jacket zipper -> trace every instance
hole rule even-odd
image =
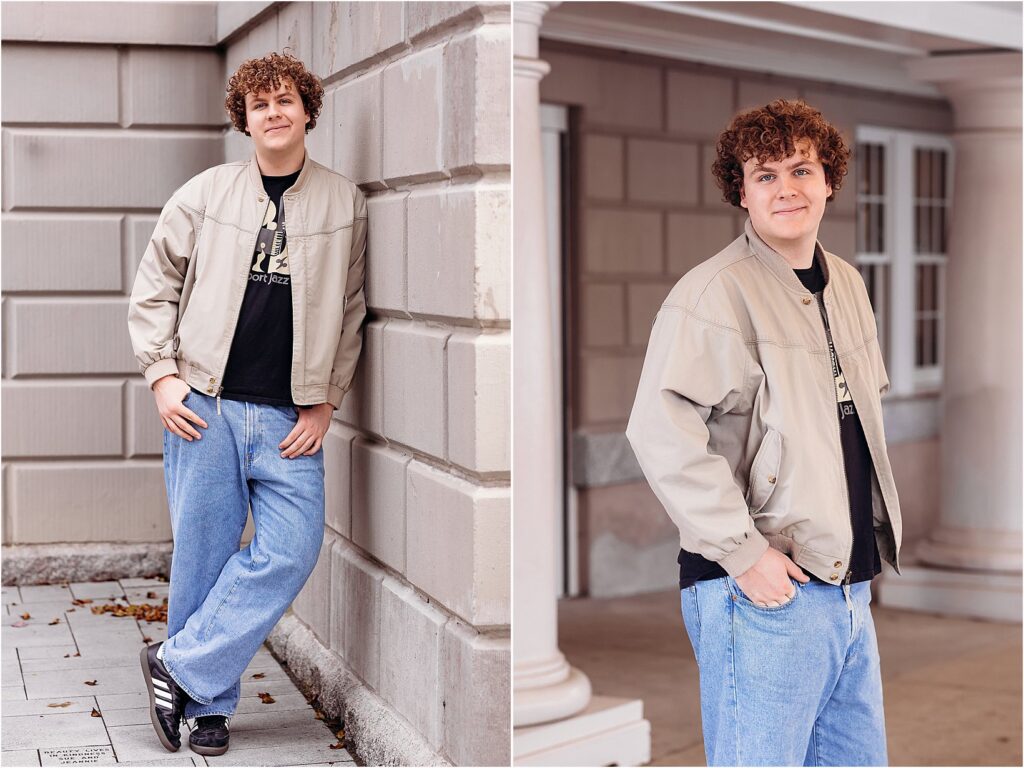
[[[844,492],[850,527],[850,550],[845,562],[847,571],[844,581],[845,585],[849,585],[852,572],[851,566],[854,532],[854,526],[850,507],[849,488],[849,481],[842,441],[841,424],[838,403],[835,408],[837,426],[839,431],[840,454],[842,459],[844,480]],[[838,356],[835,350],[823,297],[823,291],[815,294],[825,331],[830,353],[830,369],[832,397],[836,397],[835,386],[835,377],[838,364]]]
[[[245,292],[243,288],[242,299],[238,304],[234,320],[232,335],[233,336],[244,300]],[[260,229],[258,228],[255,234],[253,243],[248,252],[250,262],[258,240]],[[271,201],[269,195],[267,195],[267,203],[259,220],[260,222],[259,227],[261,228]],[[223,385],[218,387],[216,399],[217,403],[217,412],[219,416],[221,412],[220,407],[221,394],[223,390]],[[230,353],[230,343],[228,349],[228,355],[226,355],[222,368],[221,380],[223,378],[223,374],[226,369],[227,358]],[[248,276],[248,268],[246,274]]]

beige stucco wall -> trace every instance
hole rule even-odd
[[[746,213],[723,202],[710,170],[716,138],[736,112],[780,97],[805,99],[839,127],[852,147],[857,124],[944,132],[952,129],[951,107],[944,101],[892,94],[542,40],[541,56],[552,68],[541,84],[542,102],[568,105],[574,109],[577,207],[571,230],[577,233],[570,273],[569,337],[574,462],[573,475],[579,508],[580,588],[592,595],[623,594],[671,586],[677,579],[678,534],[641,476],[622,434],[632,405],[655,312],[674,283],[693,266],[715,254],[741,232]],[[893,446],[892,459],[903,504],[907,537],[926,530],[935,510],[934,492],[920,468],[936,457],[935,437]],[[855,245],[855,159],[846,182],[826,211],[819,236],[826,248],[852,261]]]
[[[306,139],[311,157],[354,179],[368,195],[367,297],[370,309],[356,384],[337,413],[324,443],[328,525],[317,569],[293,606],[294,612],[383,705],[414,728],[439,758],[461,764],[508,762],[510,578],[510,263],[509,16],[507,3],[160,3],[137,5],[81,3],[3,4],[3,428],[4,544],[171,541],[163,482],[161,428],[151,394],[137,369],[127,334],[127,301],[139,260],[162,205],[182,182],[209,166],[249,156],[252,140],[231,130],[222,106],[227,78],[244,59],[288,48],[324,80],[326,95],[317,127]]]

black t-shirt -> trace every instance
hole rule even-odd
[[[294,406],[291,394],[291,373],[293,338],[292,303],[286,232],[287,220],[281,221],[281,196],[297,179],[301,170],[285,176],[262,176],[263,185],[270,199],[251,263],[248,281],[224,374],[222,398],[285,406]]]
[[[881,571],[881,563],[873,528],[871,489],[872,462],[861,423],[834,351],[830,346],[836,389],[838,416],[840,421],[841,441],[850,502],[850,514],[853,531],[853,547],[851,556],[850,583],[870,580]],[[690,586],[696,581],[723,577],[728,574],[718,563],[706,559],[698,554],[681,550],[677,560],[680,566],[680,589]],[[821,293],[827,283],[816,252],[812,267],[805,269],[793,269],[804,287],[813,293],[820,306]],[[813,580],[829,584],[811,573],[804,571]],[[825,429],[831,429],[831,425],[821,425]]]

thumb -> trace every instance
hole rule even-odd
[[[787,573],[794,578],[804,583],[808,582],[810,579],[803,571],[800,567],[795,564],[792,560],[787,557]]]

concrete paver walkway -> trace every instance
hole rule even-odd
[[[879,642],[890,766],[1001,766],[1022,764],[1022,625],[953,618],[886,608],[872,602],[872,614]],[[571,664],[588,675],[597,694],[643,699],[645,716],[652,724],[652,765],[699,766],[706,765],[701,732],[698,671],[680,613],[679,593],[675,590],[623,598],[563,600],[559,606],[559,647]]]
[[[265,646],[256,654],[243,675],[240,705],[230,724],[232,746],[223,756],[205,757],[190,751],[187,741],[188,726],[182,725],[182,746],[176,754],[166,751],[156,737],[150,719],[139,655],[142,644],[166,639],[166,623],[92,612],[93,605],[159,605],[167,594],[168,583],[154,579],[123,579],[119,581],[1,588],[3,605],[0,653],[3,702],[0,723],[0,761],[4,766],[95,765],[198,766],[355,765],[347,750],[330,748],[338,741]],[[259,693],[269,693],[274,702],[265,704]]]

